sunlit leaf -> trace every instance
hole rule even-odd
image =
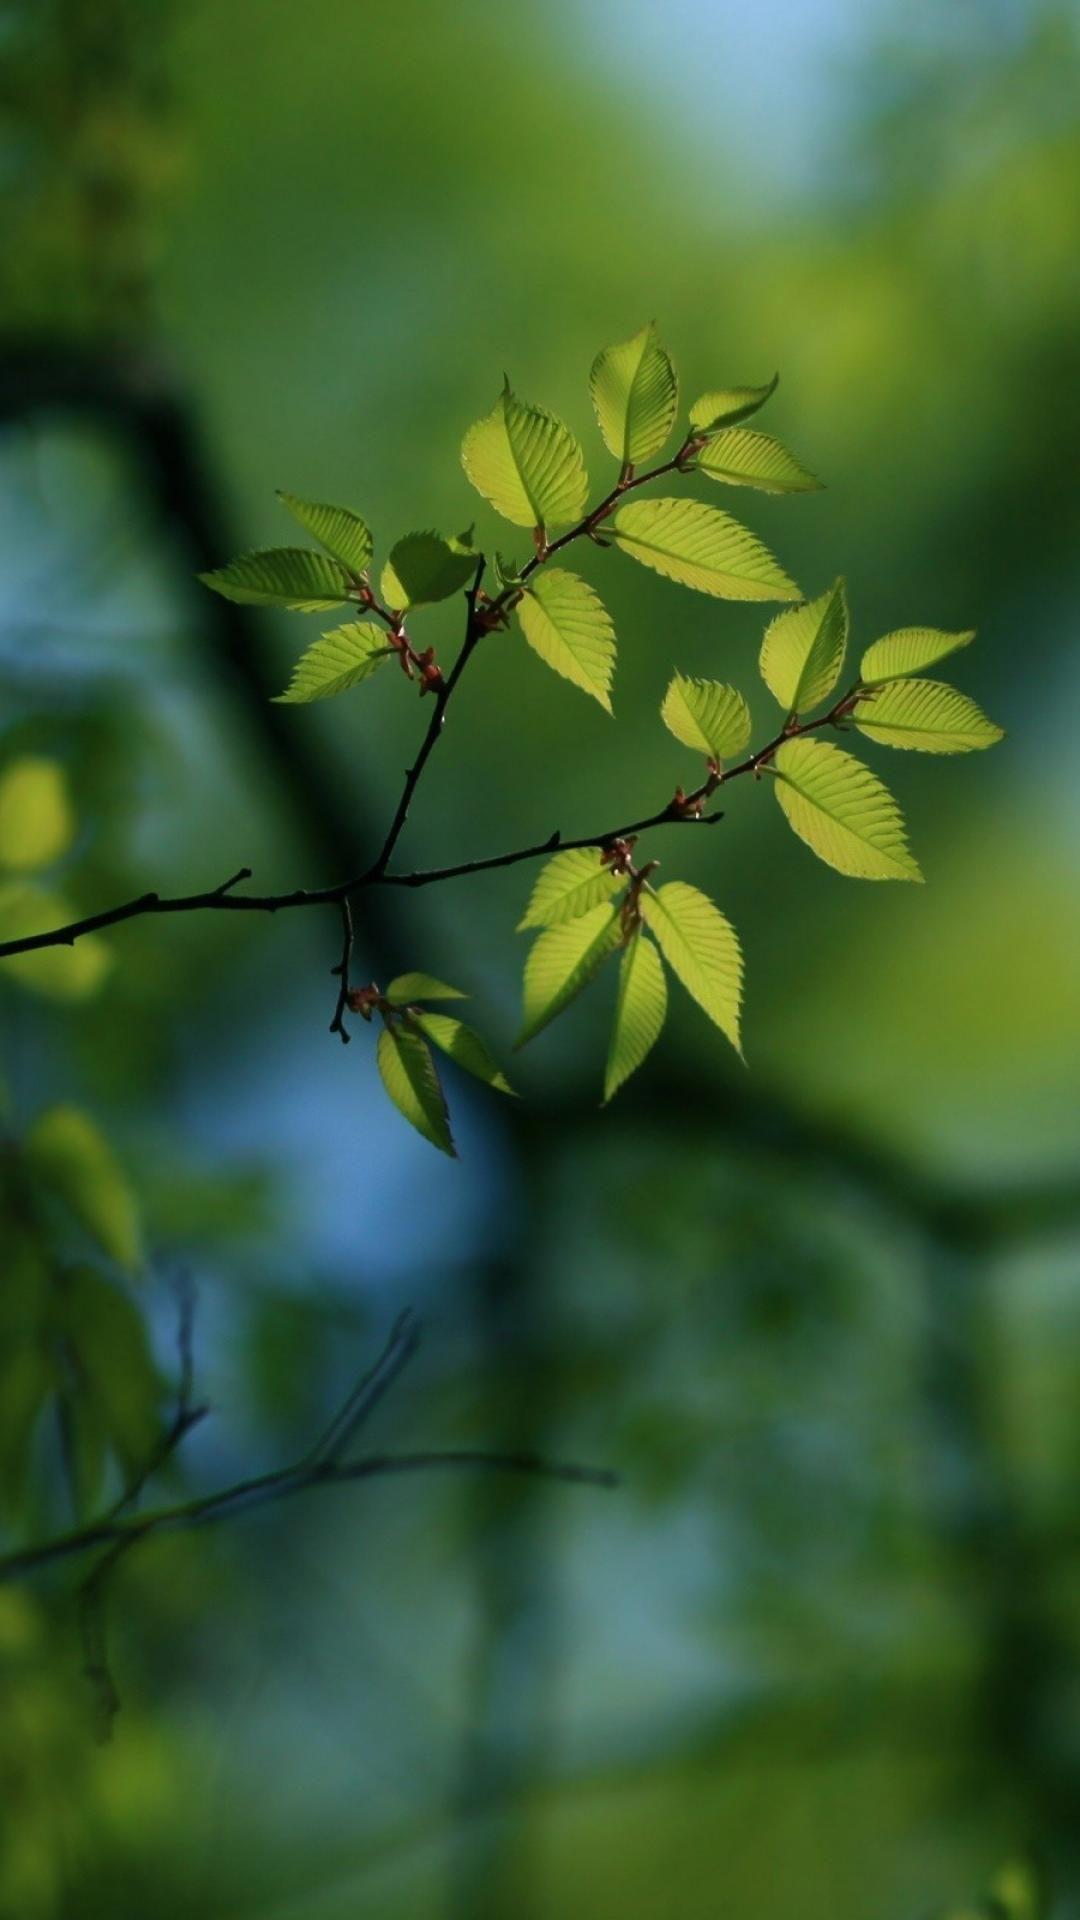
[[[129,1272],[135,1270],[141,1262],[141,1237],[136,1197],[110,1146],[93,1121],[80,1109],[59,1105],[44,1112],[30,1130],[25,1147],[33,1171],[62,1202],[108,1256]]]
[[[64,854],[74,838],[76,824],[64,770],[57,762],[41,756],[25,755],[9,763],[0,777],[0,867],[27,872],[47,866]]]
[[[823,860],[843,874],[874,880],[921,880],[921,873],[908,847],[903,819],[897,804],[882,782],[857,759],[828,743],[806,738],[784,742],[775,755],[777,798],[794,831]]]
[[[268,549],[255,551],[238,557],[222,569],[200,574],[199,579],[212,590],[233,602],[276,606],[302,612],[327,610],[342,604],[349,596],[348,572],[332,556],[307,549]]]
[[[620,920],[616,909],[604,902],[582,916],[541,933],[534,944],[525,963],[523,1021],[515,1046],[522,1046],[565,1009],[594,976],[605,960],[617,949],[620,939]]]
[[[628,341],[604,350],[595,358],[590,375],[590,388],[599,426],[607,447],[622,465],[638,465],[661,449],[669,437],[677,409],[678,380],[670,358],[658,339],[655,323],[650,323]]]
[[[667,990],[663,967],[656,949],[651,940],[637,927],[630,937],[621,957],[615,1015],[605,1076],[604,1101],[609,1101],[624,1082],[642,1063],[658,1038],[666,1016]]]
[[[773,437],[751,430],[737,427],[724,430],[707,440],[694,460],[694,468],[719,482],[746,486],[767,492],[785,494],[819,490],[822,483],[804,468],[796,458]]]
[[[691,406],[689,417],[691,425],[697,432],[711,432],[749,417],[764,405],[776,389],[780,377],[776,373],[767,385],[759,387],[736,387],[712,391],[704,395]]]
[[[695,500],[672,498],[627,501],[616,510],[610,532],[616,543],[636,560],[675,581],[714,596],[734,600],[798,600],[799,590],[756,536],[721,510]]]
[[[815,599],[774,617],[765,632],[759,661],[762,675],[771,692],[786,712],[806,712],[818,706],[834,688],[841,672],[846,649],[849,623],[844,580],[838,579],[830,589]]]
[[[6,977],[49,999],[65,1002],[77,1002],[90,997],[100,989],[113,964],[112,950],[98,934],[88,934],[70,946],[45,948],[0,959],[0,981]],[[67,924],[76,916],[69,902],[61,895],[44,891],[29,883],[13,881],[0,887],[0,942],[18,939]]]
[[[661,707],[661,717],[672,734],[684,745],[715,760],[731,757],[742,751],[748,743],[751,729],[750,713],[744,698],[734,687],[713,681],[694,679],[676,674],[669,685]]]
[[[414,1027],[396,1019],[380,1032],[377,1045],[377,1064],[385,1088],[391,1100],[410,1124],[432,1144],[452,1157],[456,1157],[447,1110],[429,1045]]]
[[[851,715],[855,725],[869,738],[887,746],[940,754],[968,752],[988,748],[1003,738],[1003,730],[990,721],[970,697],[945,684],[923,679],[898,679],[883,684],[858,702]]]
[[[952,633],[920,627],[912,627],[895,631],[872,643],[863,655],[860,667],[861,680],[868,683],[885,681],[921,672],[924,668],[970,644],[975,638],[974,630]]]
[[[519,931],[535,927],[552,927],[578,918],[625,887],[626,879],[613,873],[610,866],[603,864],[600,851],[595,848],[573,848],[557,853],[542,869],[535,883],[524,915],[518,924]]]
[[[669,964],[687,991],[741,1053],[740,1016],[743,970],[740,945],[733,926],[708,897],[687,883],[674,881],[655,891],[646,886],[641,893],[641,913]]]
[[[352,510],[337,506],[306,502],[287,492],[278,490],[278,498],[287,509],[353,577],[363,574],[371,562],[374,540],[364,519]]]
[[[348,691],[368,678],[394,655],[395,650],[388,646],[385,628],[371,622],[351,622],[330,631],[312,644],[295,664],[290,682],[285,692],[275,698],[278,703],[305,703],[330,698]]]
[[[610,690],[616,655],[615,631],[602,602],[591,586],[571,572],[558,568],[541,570],[534,575],[517,606],[518,619],[528,644],[552,669],[594,697],[610,713]]]
[[[447,538],[429,530],[407,534],[395,544],[381,573],[380,590],[386,605],[400,611],[413,606],[441,601],[464,589],[475,576],[479,557],[466,538]]]
[[[518,526],[554,528],[581,518],[585,511],[588,483],[582,452],[572,434],[554,414],[519,400],[506,385],[490,415],[473,425],[464,437],[461,460],[470,481],[498,512]]]
[[[467,998],[466,994],[423,972],[413,971],[396,977],[385,991],[385,997],[392,1005],[406,1005],[425,1000],[449,1000]]]
[[[482,1038],[461,1021],[443,1014],[419,1011],[410,1016],[426,1037],[461,1068],[497,1090],[510,1094],[514,1091],[495,1061]]]

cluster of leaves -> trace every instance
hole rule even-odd
[[[617,550],[674,582],[721,600],[789,603],[764,632],[761,675],[785,716],[778,731],[753,754],[748,702],[732,685],[674,676],[661,704],[661,717],[680,743],[705,757],[704,778],[688,793],[681,788],[649,823],[702,818],[709,796],[737,774],[769,775],[792,830],[822,859],[845,875],[870,879],[921,879],[896,802],[876,774],[847,752],[812,735],[824,727],[855,729],[879,745],[950,754],[986,747],[1002,736],[968,697],[922,673],[974,637],[914,627],[891,633],[865,650],[855,683],[834,699],[848,648],[849,618],[843,581],[808,600],[756,535],[721,509],[693,497],[627,497],[660,477],[677,474],[777,494],[806,493],[820,484],[778,440],[744,424],[771,398],[777,384],[711,390],[692,404],[677,451],[651,468],[676,429],[680,384],[670,358],[652,325],[596,356],[589,385],[600,435],[617,464],[613,485],[592,508],[584,452],[570,429],[546,408],[524,401],[505,383],[492,411],[467,430],[462,465],[478,493],[512,526],[530,531],[534,551],[523,563],[494,553],[491,593],[480,585],[486,564],[469,532],[453,540],[430,531],[408,534],[391,548],[376,594],[369,575],[375,548],[367,523],[355,511],[280,497],[323,550],[277,549],[249,553],[203,579],[232,599],[318,613],[354,602],[368,617],[329,630],[302,655],[283,700],[308,701],[347,692],[396,655],[406,674],[444,702],[451,692],[431,649],[416,650],[406,629],[409,612],[468,588],[466,646],[454,678],[478,639],[517,622],[524,640],[549,667],[610,710],[617,644],[612,621],[592,584],[553,560],[580,537]],[[607,1100],[645,1058],[663,1026],[667,997],[662,960],[738,1050],[742,957],[733,927],[706,895],[680,881],[652,887],[653,862],[634,865],[635,835],[629,830],[557,853],[538,879],[521,926],[541,930],[526,964],[522,1045],[558,1016],[615,952],[621,954],[615,1021],[605,1080]],[[369,988],[360,1010],[384,1015],[378,1060],[389,1095],[424,1136],[449,1152],[453,1144],[428,1040],[492,1085],[504,1084],[475,1037],[446,1046],[425,1015]]]
[[[432,1046],[465,1071],[494,1089],[510,1095],[514,1091],[497,1065],[482,1038],[458,1018],[428,1009],[424,1002],[445,1002],[467,998],[461,991],[421,972],[397,976],[382,993],[375,985],[353,989],[348,996],[351,1009],[370,1021],[377,1013],[382,1020],[376,1051],[379,1074],[390,1098],[407,1120],[431,1143],[452,1156],[456,1155],[446,1101],[435,1065]]]

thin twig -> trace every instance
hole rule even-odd
[[[356,1384],[309,1455],[310,1461],[335,1461],[340,1459],[350,1441],[416,1353],[420,1342],[420,1328],[411,1310],[407,1308],[397,1318],[382,1354]]]
[[[350,971],[354,934],[350,902],[347,896],[340,900],[343,938],[341,960],[330,972],[339,977],[339,986],[335,1010],[330,1025],[330,1032],[339,1034],[343,1044],[349,1044],[351,1037],[344,1020],[350,989]]]

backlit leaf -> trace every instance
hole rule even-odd
[[[737,387],[712,391],[704,395],[691,407],[689,417],[691,425],[697,432],[711,432],[749,417],[764,405],[776,389],[780,377],[776,373],[767,385],[760,387]]]
[[[460,1020],[438,1013],[417,1012],[411,1017],[425,1036],[460,1067],[493,1088],[511,1095],[514,1091],[494,1060],[482,1038]]]
[[[536,881],[524,915],[518,924],[519,931],[535,927],[553,927],[581,916],[625,887],[626,879],[613,873],[610,866],[603,864],[599,850],[595,848],[573,848],[557,853],[542,869]]]
[[[741,1054],[740,1017],[743,971],[740,945],[732,925],[708,897],[687,883],[675,881],[654,891],[646,885],[641,894],[641,914],[655,937],[664,956],[681,983]]]
[[[678,381],[672,362],[660,342],[653,322],[629,340],[599,353],[590,372],[590,388],[599,426],[607,447],[622,465],[637,465],[661,449],[669,437],[677,409]]]
[[[628,501],[616,510],[610,531],[616,543],[636,560],[675,581],[714,596],[734,600],[798,600],[799,590],[756,536],[721,510],[694,500],[675,498]]]
[[[746,486],[767,492],[783,494],[819,490],[822,483],[804,468],[793,455],[772,437],[749,429],[734,427],[720,432],[706,442],[694,460],[695,469],[720,482]]]
[[[571,572],[557,568],[540,570],[531,580],[517,606],[518,619],[528,644],[552,669],[594,697],[607,711],[611,711],[610,690],[616,655],[615,631],[602,602],[591,586]]]
[[[818,706],[835,687],[844,662],[849,624],[844,581],[839,578],[830,589],[817,598],[774,617],[765,632],[759,661],[762,675],[771,692],[786,712],[805,712]]]
[[[27,872],[47,866],[66,852],[74,837],[76,824],[63,767],[53,760],[38,755],[24,755],[8,764],[0,778],[0,867]]]
[[[604,902],[578,918],[539,934],[525,964],[523,1023],[515,1044],[521,1047],[566,1008],[620,944],[620,916],[613,907]]]
[[[624,1082],[642,1063],[658,1038],[666,1016],[667,990],[663,967],[655,946],[641,929],[636,928],[621,957],[615,1015],[605,1075],[604,1100],[609,1101]]]
[[[386,989],[385,997],[392,1005],[405,1005],[424,1000],[449,1000],[467,998],[466,994],[425,973],[413,971],[397,976]]]
[[[868,738],[894,747],[941,754],[965,752],[987,748],[1003,738],[1003,730],[990,721],[970,697],[945,684],[923,679],[899,679],[883,684],[858,702],[851,715],[855,724]]]
[[[354,577],[364,573],[370,563],[373,552],[372,534],[363,518],[352,510],[336,506],[305,502],[287,492],[278,490],[278,498],[287,509],[319,542],[329,554],[342,563]]]
[[[41,1115],[28,1134],[26,1149],[29,1165],[43,1182],[63,1203],[108,1256],[130,1272],[141,1262],[141,1239],[135,1195],[104,1136],[85,1112],[69,1106],[55,1106]]]
[[[471,482],[499,513],[518,526],[554,528],[581,518],[585,511],[588,483],[582,452],[570,431],[551,412],[519,400],[506,385],[490,415],[473,425],[464,436],[461,461]]]
[[[734,687],[713,681],[688,678],[678,674],[670,682],[661,707],[661,717],[672,734],[684,745],[715,760],[733,757],[748,745],[751,728],[750,713],[744,698]]]
[[[377,1045],[377,1064],[385,1088],[391,1100],[410,1124],[435,1146],[452,1157],[456,1157],[447,1110],[429,1046],[421,1034],[413,1027],[396,1020],[380,1032]]]
[[[276,698],[278,703],[308,703],[342,694],[365,680],[394,655],[394,650],[387,645],[386,630],[372,622],[351,622],[328,632],[310,646],[295,665],[288,688]]]
[[[240,556],[221,569],[197,576],[204,584],[227,599],[244,604],[272,605],[304,612],[332,609],[348,599],[349,579],[346,570],[331,556],[306,549],[269,549],[256,551]]]
[[[971,643],[975,637],[974,630],[952,633],[920,627],[912,627],[895,631],[872,643],[863,655],[860,667],[861,680],[868,683],[880,682],[918,673],[928,666]]]
[[[438,602],[464,589],[475,576],[479,557],[465,538],[446,538],[434,532],[423,531],[406,535],[395,544],[382,571],[380,585],[382,597],[388,606],[400,611],[412,606]]]
[[[904,823],[896,801],[876,776],[858,760],[829,743],[805,738],[786,742],[775,753],[776,796],[793,829],[820,858],[843,874],[868,879],[922,880],[921,873],[907,845]]]

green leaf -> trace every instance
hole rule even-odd
[[[0,777],[0,866],[25,872],[48,866],[67,851],[75,835],[76,825],[64,770],[56,761],[41,756],[25,755],[11,762]]]
[[[926,667],[971,643],[975,637],[974,630],[952,633],[920,627],[912,627],[898,630],[872,643],[861,658],[860,675],[864,682],[877,683],[921,672]]]
[[[609,865],[603,863],[600,850],[595,848],[571,848],[558,853],[543,867],[535,883],[523,918],[519,921],[517,930],[556,926],[578,918],[625,887],[625,878],[614,873]]]
[[[646,885],[640,899],[642,917],[654,935],[666,960],[685,988],[741,1055],[740,1024],[743,966],[739,940],[730,922],[702,892],[686,883],[674,881],[654,891]]]
[[[619,945],[621,934],[620,914],[605,902],[579,917],[539,934],[525,964],[523,1023],[514,1046],[521,1047],[567,1007]]]
[[[389,607],[402,611],[412,606],[434,603],[448,598],[471,582],[476,572],[479,556],[465,538],[445,538],[431,530],[407,534],[395,544],[382,571],[380,583],[382,597]]]
[[[28,952],[0,959],[0,978],[7,977],[51,1000],[75,1003],[90,997],[99,990],[113,965],[112,949],[99,935],[91,934],[81,937],[74,945]],[[14,940],[69,923],[74,917],[74,909],[62,895],[45,891],[25,881],[14,881],[0,888],[0,941]]]
[[[365,680],[394,655],[395,650],[387,645],[385,629],[372,622],[351,622],[329,631],[310,646],[295,665],[288,688],[276,698],[276,703],[308,703],[342,694]]]
[[[605,1104],[642,1063],[658,1038],[663,1026],[667,1005],[667,987],[662,964],[655,946],[639,927],[634,930],[622,954],[614,1022],[605,1076],[604,1097]]]
[[[521,584],[521,570],[515,561],[496,551],[493,556],[492,563],[493,580],[498,594],[508,588],[517,589]]]
[[[709,433],[747,418],[761,408],[776,390],[779,380],[778,372],[767,385],[760,387],[737,387],[709,392],[696,401],[690,410],[690,423],[697,433]]]
[[[92,1434],[97,1427],[129,1468],[142,1467],[158,1434],[162,1383],[153,1362],[144,1321],[130,1299],[101,1275],[88,1268],[66,1273],[59,1289],[59,1313],[63,1329],[77,1356],[77,1385],[74,1398],[85,1418],[84,1432]]]
[[[925,679],[898,679],[882,685],[858,702],[851,715],[855,724],[868,738],[894,747],[941,754],[965,752],[988,748],[1003,738],[1003,730],[990,721],[970,697],[945,684]]]
[[[352,510],[336,506],[306,502],[280,489],[277,497],[290,513],[318,540],[320,544],[355,577],[365,573],[373,556],[373,537],[364,519]]]
[[[717,761],[736,755],[748,745],[751,728],[750,714],[745,699],[734,687],[713,681],[693,679],[676,674],[670,682],[660,710],[662,719],[669,730],[682,744]]]
[[[198,578],[207,586],[227,599],[244,604],[272,605],[304,612],[329,610],[341,604],[349,597],[349,578],[344,568],[332,557],[306,549],[269,549],[251,552],[238,557],[221,570],[199,574]]]
[[[617,509],[610,531],[617,544],[635,559],[675,581],[714,596],[734,600],[794,600],[800,598],[799,590],[756,536],[724,512],[695,500],[663,498],[628,502]]]
[[[517,605],[518,618],[526,641],[548,666],[596,699],[606,711],[611,712],[610,689],[616,657],[615,631],[603,604],[591,586],[571,572],[558,568],[541,570],[533,577]]]
[[[747,486],[770,493],[785,494],[820,490],[822,483],[799,463],[797,459],[774,438],[749,429],[730,428],[709,439],[693,461],[694,468],[719,482]]]
[[[451,1135],[449,1117],[429,1046],[415,1028],[396,1020],[393,1024],[385,1026],[379,1036],[377,1046],[377,1064],[385,1088],[391,1100],[409,1123],[432,1144],[452,1157],[456,1157],[456,1149]]]
[[[494,1060],[482,1038],[461,1021],[443,1014],[418,1012],[411,1016],[424,1035],[460,1067],[495,1089],[511,1095],[514,1091]]]
[[[760,655],[760,669],[767,685],[786,712],[795,713],[811,710],[822,702],[834,688],[843,667],[849,623],[844,580],[839,578],[824,594],[774,618],[766,629]]]
[[[462,463],[471,482],[499,513],[518,526],[552,528],[575,521],[585,514],[588,482],[582,452],[572,434],[557,417],[546,410],[520,401],[506,384],[491,414],[471,427],[462,442]]]
[[[595,358],[590,375],[590,390],[600,429],[607,447],[623,466],[635,466],[661,449],[669,437],[677,409],[678,380],[670,358],[658,339],[655,323],[651,323],[627,341],[604,350]]]
[[[43,1113],[29,1132],[26,1145],[27,1159],[39,1179],[68,1207],[76,1219],[111,1259],[128,1271],[134,1271],[141,1263],[141,1237],[135,1196],[107,1141],[86,1113],[69,1106],[57,1106]]]
[[[923,878],[907,844],[903,819],[894,798],[872,772],[852,756],[827,743],[806,738],[786,742],[775,753],[776,796],[792,828],[821,859],[845,875],[874,880],[893,879],[919,881]]]
[[[424,1000],[449,1000],[467,998],[466,994],[425,973],[413,971],[401,975],[392,980],[384,996],[391,1004],[401,1006]]]

